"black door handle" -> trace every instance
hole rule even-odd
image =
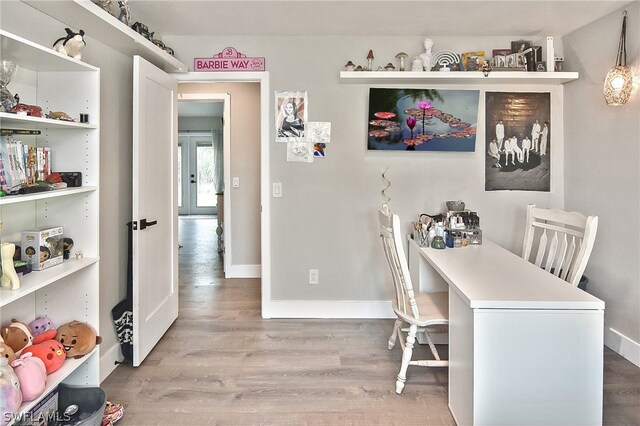
[[[191,183],[198,183],[194,180],[191,180],[190,184]]]
[[[151,221],[147,221],[147,219],[141,219],[140,222],[140,230],[143,230],[148,227],[153,226],[157,224],[157,220]]]

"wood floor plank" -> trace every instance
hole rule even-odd
[[[208,219],[180,220],[180,316],[139,368],[120,365],[102,384],[110,400],[125,404],[125,415],[118,426],[175,425],[454,425],[448,409],[448,369],[409,367],[407,385],[400,397],[394,391],[401,358],[399,345],[391,351],[387,350],[387,341],[393,326],[393,320],[263,320],[260,315],[260,281],[255,279],[224,279],[215,241],[205,237],[209,233],[215,236],[215,221]],[[640,369],[605,347],[604,425],[640,425]],[[429,357],[429,350],[416,344],[415,357]],[[203,266],[202,258],[215,260]]]

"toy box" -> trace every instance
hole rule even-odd
[[[63,227],[45,227],[35,230],[22,232],[22,251],[21,260],[29,262],[32,265],[32,269],[36,271],[45,269],[63,262]]]

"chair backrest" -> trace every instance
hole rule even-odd
[[[380,234],[382,241],[385,255],[387,259],[392,275],[395,293],[395,299],[394,308],[406,315],[411,315],[416,319],[420,317],[416,301],[403,245],[399,216],[390,212],[387,205],[383,205],[378,213],[380,229]]]
[[[526,228],[523,244],[522,258],[529,261],[577,287],[583,274],[592,251],[597,230],[598,216],[585,216],[576,212],[568,212],[558,209],[543,209],[530,204],[527,208]],[[531,253],[536,250],[535,258],[531,260]]]

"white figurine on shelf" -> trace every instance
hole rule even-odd
[[[413,58],[411,65],[411,71],[423,71],[423,62],[420,56],[415,56],[417,57]]]
[[[0,283],[1,287],[9,288],[12,290],[16,290],[20,288],[20,281],[14,267],[13,258],[15,251],[15,244],[11,243],[1,243],[0,250],[2,258],[1,265],[2,263],[2,275],[0,279]]]
[[[68,28],[65,28],[67,35],[56,40],[53,45],[53,50],[79,60],[81,59],[82,51],[86,45],[84,38],[84,32],[81,28],[77,33]]]
[[[434,43],[430,38],[425,38],[424,43],[425,53],[420,54],[420,57],[422,60],[423,71],[431,71],[433,66],[432,57],[432,48]]]
[[[119,0],[118,3],[120,10],[120,14],[118,18],[123,23],[128,26],[130,25],[130,12],[128,2],[128,0]]]

